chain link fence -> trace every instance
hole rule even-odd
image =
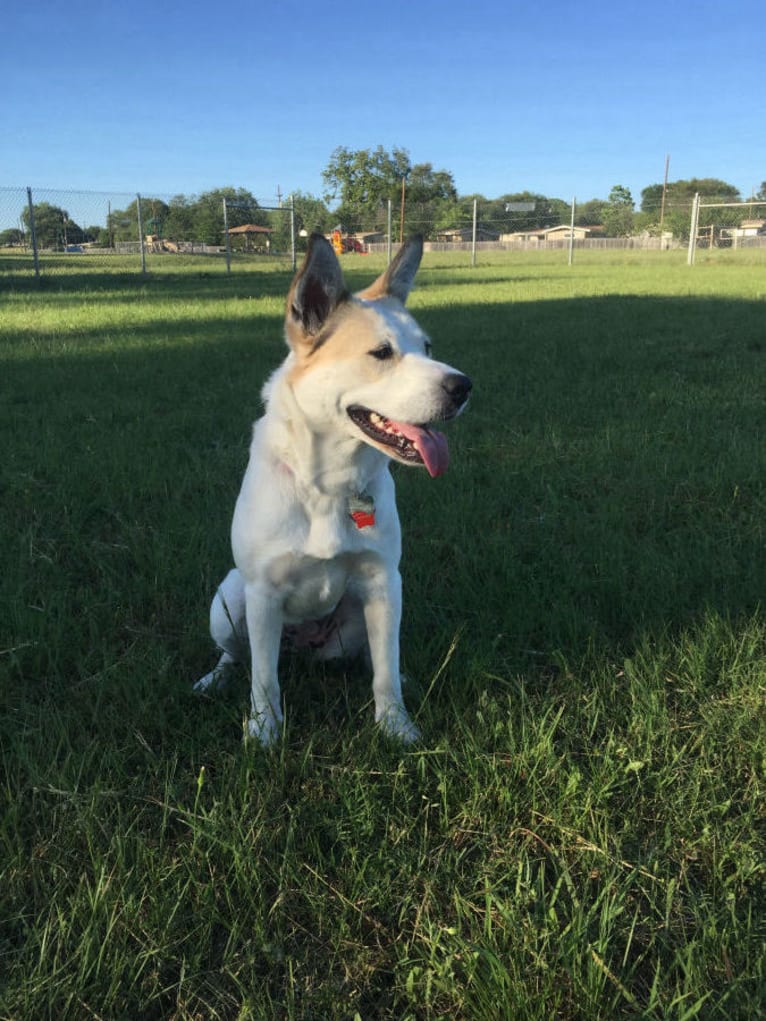
[[[569,205],[559,200],[505,202],[501,200],[459,200],[448,226],[439,226],[439,218],[429,205],[409,201],[404,209],[391,202],[381,204],[374,222],[331,228],[333,214],[324,207],[321,213],[305,209],[305,197],[286,201],[259,201],[245,189],[223,188],[196,196],[143,195],[126,192],[109,193],[0,187],[0,276],[56,275],[69,272],[86,262],[106,273],[141,273],[173,270],[179,259],[207,260],[207,268],[223,271],[264,260],[295,268],[297,246],[304,247],[307,234],[317,229],[325,233],[339,252],[390,254],[402,235],[419,231],[427,238],[426,251],[473,253],[488,251],[528,252],[563,249],[574,250],[664,250],[685,247],[694,233],[698,247],[766,248],[766,207],[762,204],[704,204],[695,228],[690,227],[693,202],[676,202],[634,215],[632,204],[621,210],[628,219],[609,228],[599,217],[596,200]],[[642,216],[649,226],[641,229]]]
[[[170,268],[178,257],[202,257],[221,270],[231,270],[232,264],[258,259],[281,260],[287,265],[295,265],[295,222],[291,205],[263,204],[243,190],[224,189],[198,197],[176,196],[145,196],[135,193],[104,193],[42,189],[0,188],[0,272],[4,275],[65,273],[85,259],[91,268],[97,262],[104,271],[119,273],[146,273],[149,269]]]

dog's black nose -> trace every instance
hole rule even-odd
[[[472,382],[470,378],[460,373],[451,373],[445,377],[442,382],[442,386],[457,407],[461,405],[467,400],[472,388]]]

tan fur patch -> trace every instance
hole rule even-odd
[[[315,347],[304,343],[296,352],[297,360],[288,378],[291,385],[320,365],[360,358],[369,353],[380,341],[380,320],[373,307],[365,306],[351,299],[335,312],[315,341]]]

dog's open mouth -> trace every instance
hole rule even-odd
[[[448,444],[445,435],[425,426],[395,421],[361,406],[353,406],[348,409],[348,415],[358,428],[377,444],[386,448],[392,457],[409,464],[423,464],[433,478],[446,472],[449,462]]]

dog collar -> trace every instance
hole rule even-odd
[[[349,514],[358,529],[374,526],[375,522],[375,506],[373,498],[366,492],[353,495],[349,500]]]

